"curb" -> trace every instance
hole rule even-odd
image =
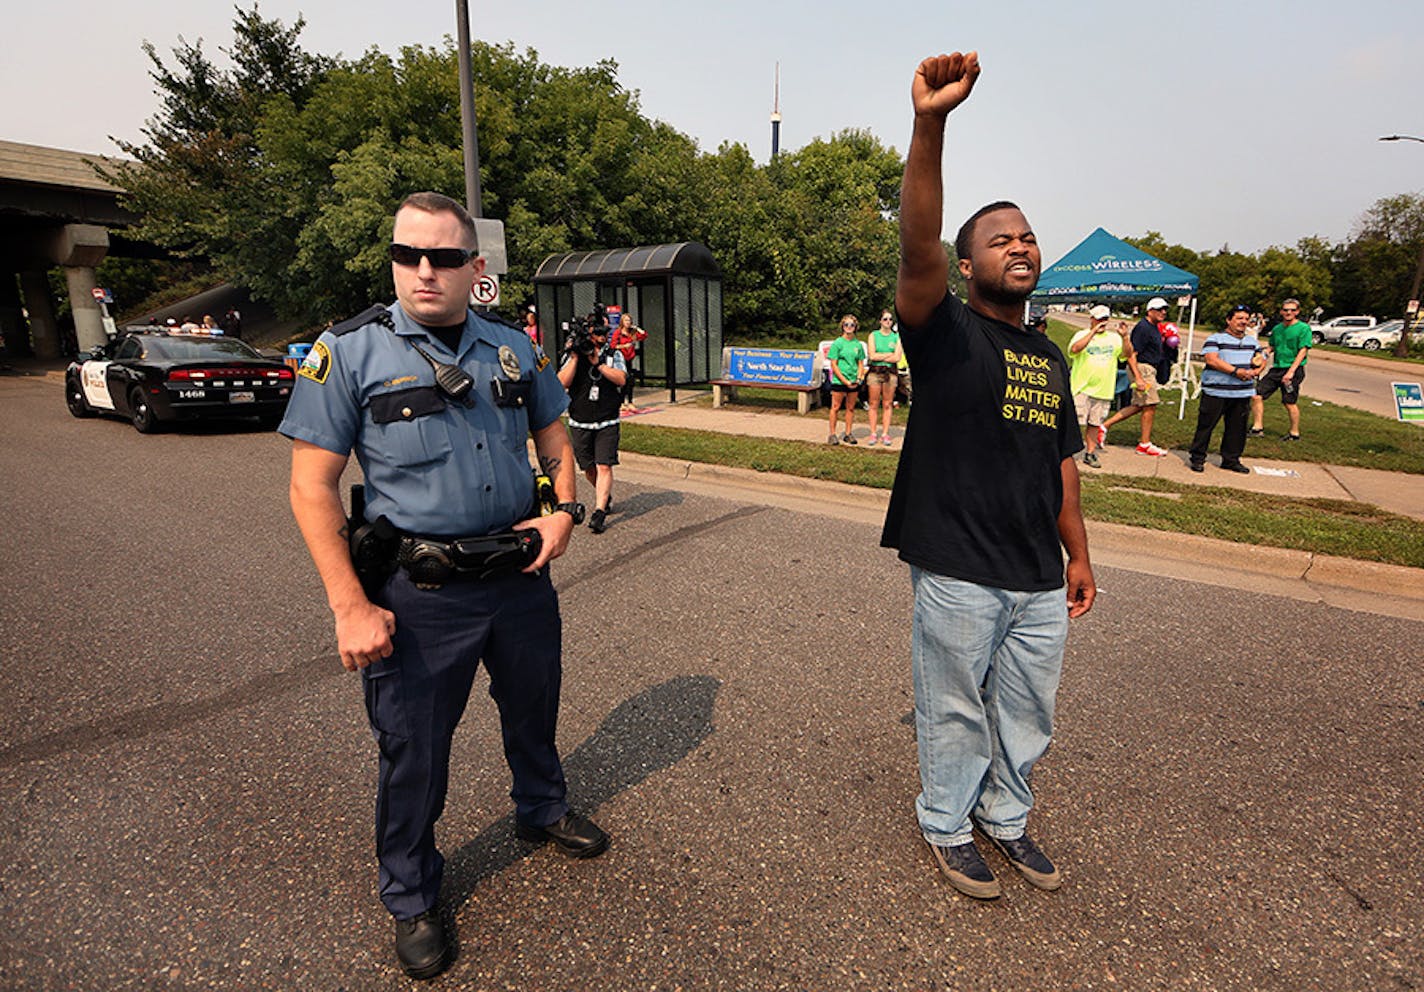
[[[1242,544],[1218,539],[1087,520],[1093,563],[1172,579],[1196,581],[1414,619],[1424,619],[1424,569],[1344,558],[1301,550]],[[847,484],[621,451],[619,464],[641,480],[733,499],[740,498],[804,512],[875,524],[882,522],[890,492]]]

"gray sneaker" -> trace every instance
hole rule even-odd
[[[983,859],[973,840],[967,843],[951,847],[929,844],[939,867],[954,888],[963,894],[978,899],[986,900],[998,898],[1001,894],[1000,884]]]
[[[1096,468],[1101,467],[1100,458],[1096,452],[1089,452],[1084,455],[1083,461],[1085,465]]]
[[[840,442],[839,437],[835,434],[831,434],[828,438],[828,444],[833,445],[838,445]]]
[[[1051,891],[1058,889],[1062,883],[1061,873],[1026,833],[1020,837],[1010,840],[1002,840],[986,834],[988,838],[1031,885],[1044,890]]]

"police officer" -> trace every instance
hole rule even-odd
[[[380,751],[376,822],[380,897],[395,919],[395,950],[402,969],[415,978],[432,978],[449,965],[452,947],[437,903],[444,861],[434,844],[434,826],[445,800],[452,735],[465,707],[478,662],[484,660],[500,715],[520,838],[554,845],[574,857],[595,857],[608,847],[608,835],[570,808],[555,739],[561,672],[561,619],[546,563],[563,553],[584,508],[576,503],[572,451],[560,418],[567,401],[546,356],[521,332],[468,311],[469,293],[484,269],[471,216],[458,203],[435,193],[408,196],[396,213],[390,252],[398,302],[324,331],[299,370],[298,382],[280,431],[294,441],[290,496],[294,513],[326,589],[343,667],[362,673],[367,714]],[[353,450],[366,480],[365,519],[381,530],[377,547],[390,549],[374,579],[354,568],[338,482]],[[538,553],[501,566],[459,555],[500,533]],[[532,433],[540,467],[553,481],[558,510],[538,517],[525,441]]]

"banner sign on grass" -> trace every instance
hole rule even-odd
[[[1419,383],[1406,383],[1394,382],[1392,384],[1398,419],[1403,422],[1424,423],[1424,391]]]
[[[728,348],[727,366],[724,372],[725,378],[736,382],[749,384],[762,383],[778,385],[814,386],[814,365],[815,353],[810,351],[746,348]]]

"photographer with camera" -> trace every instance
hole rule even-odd
[[[601,306],[585,320],[571,322],[570,333],[565,349],[566,357],[557,376],[569,395],[568,416],[569,433],[577,464],[596,489],[595,507],[589,518],[589,529],[601,534],[606,528],[606,514],[610,511],[614,464],[618,464],[621,394],[628,375],[626,363],[618,350],[608,347],[608,328],[605,314]]]

